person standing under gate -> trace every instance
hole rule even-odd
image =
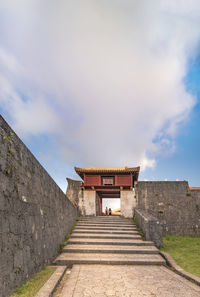
[[[105,213],[106,217],[108,214],[108,207],[106,206]]]

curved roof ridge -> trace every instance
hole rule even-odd
[[[80,171],[84,172],[91,171],[109,171],[113,170],[114,171],[128,171],[128,170],[132,171],[132,170],[136,171],[140,170],[140,169],[139,165],[138,167],[126,167],[128,166],[122,167],[93,167],[91,166],[86,168],[74,167],[75,171]]]

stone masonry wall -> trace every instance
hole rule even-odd
[[[178,182],[180,181],[170,182],[161,181],[155,182],[147,182],[139,181],[136,185],[135,189],[138,208],[146,211],[154,216],[159,220],[162,225],[163,229],[163,234],[186,235],[200,235],[200,191],[196,190],[196,191],[190,189],[187,181]]]
[[[142,231],[147,241],[153,241],[158,248],[161,248],[159,247],[163,246],[162,235],[162,227],[158,219],[153,216],[146,211],[135,208],[134,213],[134,217],[136,220],[136,222],[139,227]]]
[[[58,252],[60,243],[62,242],[74,223],[77,215],[76,209],[57,185],[26,147],[0,115],[0,297],[8,296],[27,279],[52,261]]]
[[[75,203],[78,207],[79,203],[79,200],[82,199],[83,199],[83,190],[81,189],[82,183],[83,182],[75,180],[68,178],[67,179],[68,185],[67,189],[66,194],[70,201],[74,204]]]

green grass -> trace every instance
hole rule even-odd
[[[50,277],[56,269],[56,267],[46,267],[46,268],[37,274],[30,280],[28,281],[19,288],[16,291],[14,295],[11,296],[14,297],[34,297],[40,289]]]
[[[186,271],[190,273],[199,277],[200,277],[200,237],[175,236],[170,236],[168,235],[163,238],[164,247],[161,250],[168,253],[175,261],[178,265]]]

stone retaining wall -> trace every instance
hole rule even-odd
[[[173,182],[157,181],[155,182],[151,181],[146,182],[140,181],[136,185],[135,190],[138,208],[146,211],[150,214],[157,218],[162,225],[163,229],[163,235],[167,234],[176,235],[192,235],[190,236],[200,235],[200,190],[191,190],[188,185],[188,181],[175,181]]]
[[[0,297],[8,296],[27,279],[51,262],[57,254],[61,243],[73,225],[77,215],[76,209],[49,175],[4,120],[0,115]]]
[[[142,231],[147,241],[153,241],[158,248],[162,246],[163,245],[162,236],[162,227],[158,219],[151,215],[146,211],[139,209],[135,209],[134,212],[134,217],[136,218],[137,224]]]

